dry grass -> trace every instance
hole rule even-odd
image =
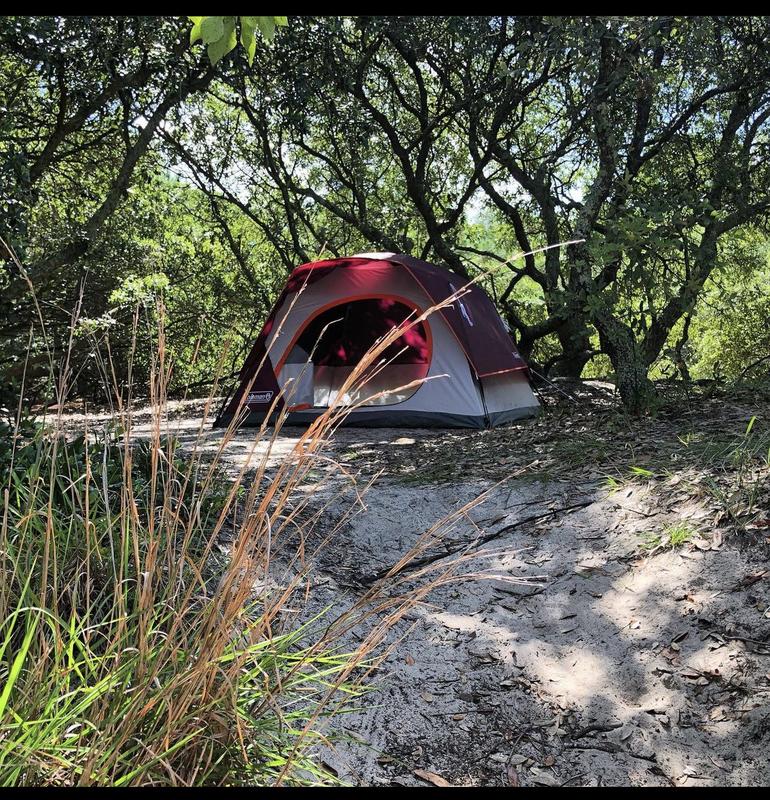
[[[140,444],[132,435],[133,386],[120,386],[106,340],[93,341],[114,411],[108,430],[85,430],[80,437],[65,434],[60,414],[30,427],[20,407],[0,460],[3,499],[0,544],[0,785],[102,785],[301,784],[333,781],[315,757],[323,720],[362,693],[367,673],[386,654],[388,633],[436,585],[454,578],[463,558],[444,565],[417,590],[400,574],[481,498],[434,526],[401,561],[344,613],[293,627],[291,610],[306,593],[313,558],[305,544],[324,519],[324,509],[308,511],[308,502],[322,488],[312,469],[327,458],[325,445],[354,406],[333,405],[307,428],[292,451],[271,471],[266,465],[287,413],[276,408],[275,424],[255,430],[252,451],[235,480],[225,480],[219,462],[245,412],[236,414],[212,458],[197,447],[182,461],[167,430],[166,395],[173,368],[166,355],[163,305],[157,307],[158,330],[149,393],[155,413],[150,441]],[[436,312],[437,306],[392,331],[375,344],[337,396],[355,393],[381,365],[383,352],[410,327]],[[70,347],[57,368],[49,354],[58,410],[64,408],[71,371]],[[357,497],[347,516],[360,508],[368,485],[358,486],[354,474],[345,474]],[[201,420],[199,434],[211,423],[212,400],[219,388],[215,382]],[[352,628],[365,632],[354,650],[344,648]],[[321,536],[321,546],[346,523],[346,516]],[[268,441],[268,446],[257,460],[258,444]],[[44,337],[45,325],[40,313],[38,335]]]

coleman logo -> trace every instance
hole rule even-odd
[[[273,396],[273,391],[260,391],[258,392],[252,392],[248,394],[247,401],[248,404],[257,403],[269,403]]]

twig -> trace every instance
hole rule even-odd
[[[755,361],[747,366],[739,375],[737,380],[740,381],[747,373],[764,362],[770,360],[770,354],[768,354]]]
[[[453,549],[448,549],[436,554],[426,556],[413,560],[400,571],[401,576],[412,572],[422,567],[436,562],[464,551],[487,543],[502,535],[531,522],[534,522],[591,505],[595,501],[589,498],[569,505],[526,517],[486,535],[480,536],[469,543]],[[371,585],[386,576],[393,567],[387,567],[360,581],[360,585]]]
[[[623,723],[614,723],[605,725],[598,723],[594,723],[578,730],[575,734],[571,735],[573,739],[579,739],[585,737],[590,733],[599,732],[609,732],[621,727]]]

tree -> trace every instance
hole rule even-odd
[[[280,48],[256,47],[256,30],[269,34],[279,18],[194,17],[191,30],[176,17],[4,18],[0,23],[0,233],[21,257],[51,323],[54,347],[63,344],[74,306],[94,321],[110,310],[110,295],[162,272],[170,281],[162,294],[184,320],[174,327],[178,352],[186,352],[196,303],[180,300],[188,290],[215,314],[204,273],[185,269],[174,231],[182,224],[196,241],[194,252],[231,291],[232,327],[243,337],[258,322],[246,307],[266,308],[285,274],[299,261],[372,249],[401,251],[442,262],[463,277],[480,273],[526,356],[546,372],[576,376],[609,360],[625,404],[640,412],[656,401],[652,380],[670,357],[685,377],[699,357],[687,343],[714,276],[731,285],[738,276],[730,260],[747,229],[764,233],[770,203],[768,165],[770,102],[767,19],[751,17],[487,17],[298,17],[281,33]],[[0,284],[0,361],[6,374],[20,373],[34,310],[26,281],[6,257]],[[178,293],[173,282],[193,272],[196,278]],[[188,368],[186,382],[202,381],[202,368]],[[146,246],[148,240],[169,242],[167,252]],[[131,214],[145,215],[146,224],[133,226]],[[512,260],[515,251],[547,250]],[[162,202],[175,203],[163,222]],[[151,251],[159,269],[140,255]]]
[[[197,170],[224,200],[260,217],[221,177],[233,164],[250,165],[250,177],[280,203],[291,233],[292,249],[283,258],[307,255],[307,242],[328,241],[333,252],[349,239],[342,231],[354,229],[367,244],[436,258],[463,276],[471,273],[474,262],[507,264],[510,248],[479,249],[468,235],[469,214],[483,201],[505,222],[521,250],[550,245],[545,255],[510,264],[510,279],[498,298],[526,356],[542,338],[557,336],[561,353],[551,361],[562,374],[579,375],[590,357],[601,351],[610,357],[622,396],[629,408],[643,411],[655,398],[648,375],[678,320],[690,313],[718,259],[721,237],[738,226],[761,220],[768,210],[767,149],[768,92],[767,21],[757,18],[594,17],[590,18],[387,18],[301,20],[289,33],[285,50],[250,74],[228,74],[214,96],[230,122],[227,146],[217,153],[217,167],[197,163]],[[517,303],[517,286],[525,281],[539,289],[546,312],[535,320],[523,317]],[[191,161],[189,148],[177,139],[176,152]],[[570,248],[558,245],[574,238],[583,242]]]
[[[37,316],[28,281],[34,285],[40,302],[54,309],[61,299],[69,313],[75,307],[85,257],[95,249],[129,190],[141,160],[146,156],[160,127],[189,95],[202,91],[215,76],[210,63],[187,53],[186,37],[175,22],[143,17],[5,17],[0,22],[0,58],[4,112],[0,156],[2,168],[0,235],[25,263],[25,275],[20,274],[10,254],[4,254],[0,283],[0,360],[8,367],[7,376],[22,362],[29,328]]]

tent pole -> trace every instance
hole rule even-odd
[[[552,387],[557,391],[563,395],[568,399],[576,403],[578,402],[577,398],[576,398],[563,390],[554,383],[544,376],[535,370],[530,367],[530,371]]]
[[[212,427],[218,427],[219,421],[231,398],[232,393],[233,395],[234,383],[230,389],[227,393],[223,402],[220,407],[216,417],[213,423]]]
[[[484,411],[484,419],[486,428],[491,428],[491,420],[489,415],[488,408],[486,402],[484,389],[482,381],[474,369],[472,373],[476,375],[476,380],[478,384],[483,407]]]

